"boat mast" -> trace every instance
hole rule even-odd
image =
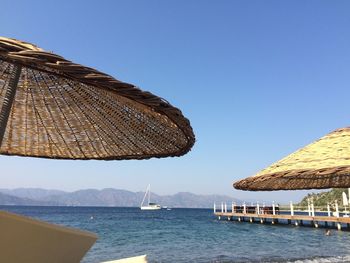
[[[142,207],[148,193],[148,189],[149,185],[147,188],[144,196],[140,207]]]
[[[150,184],[149,183],[148,189],[149,193],[148,198],[148,204],[150,204],[150,196],[151,192],[150,188]]]

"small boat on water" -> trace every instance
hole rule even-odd
[[[150,201],[150,193],[151,195],[150,187],[150,183],[147,188],[143,199],[140,207],[141,210],[160,210],[161,208],[161,206],[159,204],[153,203]],[[148,201],[147,205],[144,205],[144,203],[146,199],[146,197],[148,197]]]

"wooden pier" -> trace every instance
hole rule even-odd
[[[291,210],[286,210],[280,211],[279,208],[274,205],[269,207],[249,206],[244,205],[240,206],[232,205],[232,210],[227,212],[227,205],[222,203],[221,206],[221,211],[217,211],[214,203],[214,215],[218,217],[219,220],[225,219],[229,221],[247,222],[254,223],[269,224],[273,225],[278,224],[286,224],[298,226],[309,226],[318,228],[319,227],[333,228],[350,230],[350,217],[341,215],[338,210],[335,216],[331,215],[330,211],[326,212],[329,215],[315,215],[313,208],[306,212],[294,211],[292,203],[291,206]]]

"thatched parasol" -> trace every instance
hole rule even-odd
[[[143,159],[155,157],[180,156],[188,152],[196,141],[189,122],[182,114],[180,110],[172,106],[166,101],[148,92],[142,91],[133,85],[119,81],[110,76],[93,69],[76,64],[59,56],[42,50],[34,45],[13,39],[0,37],[0,154],[50,158],[55,159],[100,159],[104,160]],[[7,252],[0,254],[0,262],[78,262],[95,241],[96,235],[85,232],[80,232],[15,215],[0,212],[0,217],[5,218],[5,224],[1,224],[1,233],[7,233],[2,240],[3,250]]]
[[[155,157],[180,156],[188,152],[194,144],[195,138],[189,122],[182,114],[180,110],[172,106],[164,100],[148,92],[142,91],[133,85],[119,81],[110,76],[88,67],[76,64],[52,53],[46,52],[32,44],[12,39],[0,37],[0,154],[51,158],[59,159],[144,159]]]
[[[277,162],[253,176],[234,183],[233,185],[236,189],[256,191],[285,190],[308,189],[343,188],[350,187],[350,127],[333,131],[320,139]]]

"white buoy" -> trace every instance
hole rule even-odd
[[[295,222],[295,226],[298,226],[299,224],[297,220]]]
[[[337,223],[337,229],[340,230],[341,230],[341,224],[339,223]]]
[[[264,222],[264,221],[261,217],[260,222],[262,225]]]
[[[273,200],[272,207],[273,211],[273,215],[275,215],[275,204]]]
[[[290,202],[291,216],[294,216],[294,210],[293,203],[291,200]]]

